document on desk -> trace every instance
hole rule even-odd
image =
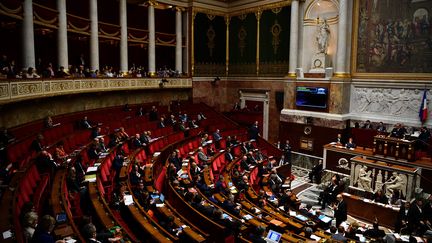
[[[124,198],[124,204],[127,206],[132,205],[134,203],[133,198],[133,196],[131,195],[125,195]]]
[[[97,171],[98,167],[96,166],[91,166],[87,168],[86,173],[98,172]]]
[[[3,239],[7,239],[11,237],[12,237],[12,234],[11,230],[6,230],[8,231],[5,231],[2,233]]]
[[[283,222],[280,221],[275,219],[273,219],[269,222],[272,224],[277,225],[275,226],[280,226]]]

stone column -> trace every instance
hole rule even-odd
[[[59,13],[58,28],[58,54],[58,67],[64,67],[65,70],[68,70],[68,49],[67,28],[66,3],[66,0],[57,0],[57,9]]]
[[[299,0],[292,0],[291,7],[291,18],[290,31],[290,35],[289,66],[289,71],[288,76],[293,77],[297,76],[296,75],[295,71],[297,67],[298,53],[298,44],[299,22]]]
[[[156,72],[155,53],[155,23],[154,6],[156,3],[152,1],[149,1],[148,12],[148,29],[149,33],[148,44],[148,72],[150,76],[155,76]]]
[[[22,30],[23,34],[22,39],[23,43],[23,69],[27,69],[27,68],[31,67],[35,68],[35,51],[34,36],[33,13],[32,0],[24,0],[23,5],[23,23]]]
[[[263,138],[267,140],[268,139],[269,125],[269,94],[270,93],[266,92],[266,97],[263,101],[263,125],[262,123],[263,129],[263,135],[262,133]]]
[[[347,71],[347,43],[348,15],[348,0],[339,0],[339,14],[338,33],[336,57],[336,67],[335,76],[340,77],[346,77],[350,75]]]
[[[185,33],[185,44],[184,42],[185,48],[182,49],[183,53],[182,55],[183,63],[182,62],[183,73],[188,74],[189,74],[189,60],[190,52],[189,54],[190,47],[189,49],[190,44],[189,27],[190,20],[189,19],[189,11],[185,11],[183,15],[182,13],[183,22],[182,20],[182,25],[183,33]]]
[[[128,72],[128,43],[127,22],[127,4],[126,0],[121,0],[119,1],[120,21],[120,69],[120,73],[124,73],[124,74]]]
[[[99,49],[98,28],[98,13],[97,0],[90,0],[90,5],[89,9],[90,19],[90,68],[92,71],[99,70]]]
[[[182,67],[182,9],[177,7],[176,10],[176,40],[175,59],[175,70],[181,73],[183,68]]]
[[[191,15],[191,35],[190,33],[191,39],[191,46],[190,44],[191,52],[190,50],[191,56],[191,76],[195,75],[194,74],[195,64],[195,58],[194,51],[195,53],[194,43],[195,39],[194,38],[194,30],[195,32],[194,26],[194,22],[197,12],[196,12],[192,10]]]

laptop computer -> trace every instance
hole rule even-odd
[[[322,214],[318,216],[318,219],[327,224],[328,223],[332,220],[332,218],[327,216],[323,214]]]
[[[282,236],[282,234],[272,230],[269,230],[269,231],[265,239],[266,242],[271,243],[278,243],[280,240]]]
[[[308,219],[308,218],[300,214],[297,214],[295,217],[300,220],[303,221],[307,221]]]
[[[56,215],[56,220],[58,224],[61,224],[66,222],[67,221],[67,217],[66,213],[60,213]]]

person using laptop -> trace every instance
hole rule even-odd
[[[257,243],[266,243],[266,239],[265,241],[263,237],[264,237],[265,229],[263,226],[257,226],[253,232],[251,234],[250,232],[249,238],[252,242]]]

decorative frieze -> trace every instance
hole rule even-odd
[[[18,80],[8,81],[0,81],[0,104],[12,102],[20,100],[59,95],[70,93],[91,92],[96,92],[118,90],[143,89],[158,89],[162,87],[160,85],[161,79],[138,79],[120,78],[118,79],[75,79],[53,80],[46,80],[40,79],[16,81]],[[164,82],[163,88],[192,88],[192,80],[188,78],[167,78],[168,82]]]

